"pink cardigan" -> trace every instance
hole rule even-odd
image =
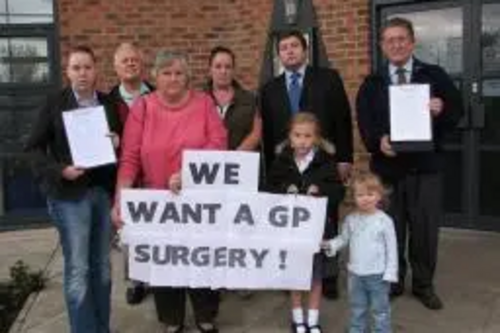
[[[226,150],[227,141],[226,130],[211,98],[203,92],[190,91],[190,97],[186,103],[176,108],[166,106],[160,99],[157,92],[142,97],[133,105],[125,126],[122,144],[122,150],[118,176],[118,182],[129,181],[134,183],[140,173],[143,187],[162,189],[168,188],[168,181],[173,174],[180,171],[182,159],[182,152],[187,149]]]

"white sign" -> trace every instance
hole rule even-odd
[[[89,168],[115,163],[116,157],[111,138],[109,136],[110,131],[108,125],[104,109],[101,105],[98,107],[92,107],[73,110],[63,112],[63,121],[70,148],[73,164],[78,167]]]
[[[430,86],[427,84],[406,84],[402,85],[390,85],[390,138],[392,142],[419,141],[432,141],[432,124],[430,108]]]
[[[199,190],[183,190],[180,196],[161,190],[123,190],[121,196],[121,215],[126,224],[123,231],[124,240],[129,246],[129,257],[130,277],[157,286],[182,286],[220,288],[309,290],[311,285],[313,254],[319,250],[326,214],[326,198],[260,193]]]
[[[182,189],[226,189],[224,190],[236,189],[240,191],[250,191],[257,192],[258,188],[259,166],[259,160],[260,156],[258,153],[246,152],[228,151],[222,152],[218,151],[188,150],[183,153],[182,184]]]

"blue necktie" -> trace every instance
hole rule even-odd
[[[288,89],[288,94],[291,107],[292,114],[294,114],[298,112],[300,108],[300,103],[302,88],[300,83],[301,73],[297,72],[293,72],[290,77],[290,83]]]

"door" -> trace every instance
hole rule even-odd
[[[450,134],[445,143],[444,200],[446,214],[445,225],[458,227],[500,231],[500,205],[496,204],[496,192],[500,184],[500,155],[500,132],[495,125],[500,125],[500,113],[495,113],[495,108],[500,108],[500,0],[413,1],[403,0],[374,0],[374,27],[379,27],[384,20],[397,16],[409,19],[414,25],[417,41],[415,56],[426,62],[438,64],[446,70],[462,93],[465,111],[456,131]],[[379,66],[382,62],[380,52],[374,55],[374,65]]]
[[[35,120],[37,110],[43,103],[48,93],[56,88],[60,81],[60,69],[57,63],[56,31],[54,21],[54,4],[52,0],[33,0],[29,1],[7,0],[0,0],[0,229],[13,227],[31,221],[46,221],[45,201],[34,180],[28,157],[23,153],[23,146]]]

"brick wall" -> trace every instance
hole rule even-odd
[[[207,70],[207,56],[211,47],[221,44],[231,47],[236,52],[237,62],[237,76],[246,87],[253,89],[257,87],[263,53],[273,4],[273,0],[140,0],[59,0],[59,20],[61,43],[61,51],[64,55],[70,45],[84,43],[93,47],[99,59],[99,69],[101,74],[100,87],[105,89],[115,82],[112,64],[112,55],[117,44],[124,41],[132,41],[138,43],[145,51],[148,58],[152,58],[156,50],[163,47],[188,52],[191,58],[195,84],[201,83],[205,78]],[[317,12],[322,36],[326,45],[329,58],[342,75],[352,103],[362,79],[369,71],[369,0],[313,0]],[[356,131],[356,143],[357,151],[362,152],[362,148]],[[364,160],[365,154],[361,153],[356,156]]]

